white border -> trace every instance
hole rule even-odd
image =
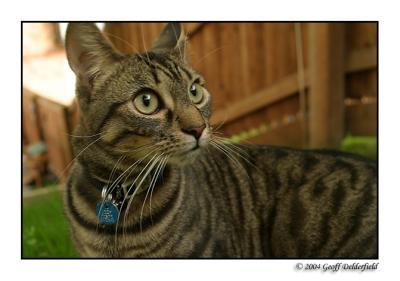
[[[398,171],[400,155],[398,150],[400,138],[399,134],[398,115],[400,105],[399,80],[399,62],[398,9],[393,5],[384,6],[375,1],[290,1],[246,1],[242,2],[224,1],[158,1],[110,1],[81,1],[60,2],[52,1],[30,1],[23,4],[16,1],[4,3],[2,10],[0,32],[2,38],[0,75],[2,82],[1,138],[2,158],[1,165],[2,185],[1,250],[1,267],[4,278],[31,280],[97,280],[135,279],[214,280],[262,280],[283,279],[287,277],[310,280],[320,280],[321,278],[345,280],[362,278],[368,280],[380,278],[396,279],[398,275],[397,268],[399,237],[398,222],[400,190]],[[342,273],[330,274],[297,272],[294,268],[296,261],[292,260],[166,260],[119,260],[115,261],[39,260],[20,260],[20,132],[20,20],[92,20],[101,21],[106,19],[111,20],[280,20],[380,20],[379,65],[379,112],[380,218],[380,269],[374,273]],[[312,261],[321,263],[335,261]]]

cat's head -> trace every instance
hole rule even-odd
[[[211,134],[209,120],[211,109],[211,96],[204,86],[204,79],[189,66],[185,58],[185,35],[180,24],[168,24],[148,52],[124,55],[116,51],[93,23],[73,23],[68,26],[66,40],[66,50],[69,63],[77,78],[77,95],[80,108],[80,134],[100,136],[105,150],[135,158],[143,157],[151,152],[170,156],[170,161],[178,163],[194,158],[198,151],[208,145]]]

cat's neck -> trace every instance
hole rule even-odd
[[[139,214],[144,219],[148,216],[150,197],[153,211],[158,208],[162,208],[170,198],[177,197],[183,191],[179,181],[181,170],[178,168],[168,167],[161,173],[147,173],[147,178],[140,174],[143,168],[138,168],[138,172],[133,172],[129,175],[128,170],[114,171],[109,171],[115,174],[112,180],[107,179],[103,176],[95,173],[91,168],[77,161],[75,167],[76,172],[77,188],[93,195],[97,201],[104,199],[102,193],[106,192],[106,197],[109,193],[112,197],[112,200],[122,206],[120,210],[125,210],[129,203],[129,209],[128,224],[133,224],[139,220]],[[116,198],[116,192],[123,187],[126,187],[127,193],[122,198]],[[142,211],[143,204],[146,204],[146,208]],[[128,179],[123,177],[128,174]],[[130,198],[134,198],[130,204]]]

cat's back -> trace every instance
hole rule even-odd
[[[226,212],[234,224],[240,225],[239,229],[244,240],[243,245],[248,248],[262,249],[260,255],[272,257],[375,257],[377,253],[377,171],[375,162],[359,156],[343,152],[324,150],[301,150],[263,145],[225,145],[222,153],[219,148],[208,153],[204,158],[210,169],[214,170],[214,182],[218,180],[220,197],[227,202],[224,206],[228,208],[232,205],[231,212]]]

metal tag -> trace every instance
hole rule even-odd
[[[117,207],[112,201],[107,199],[107,200],[99,202],[96,205],[96,214],[99,220],[100,224],[107,225],[112,225],[116,223],[118,218],[119,212],[118,208]]]

